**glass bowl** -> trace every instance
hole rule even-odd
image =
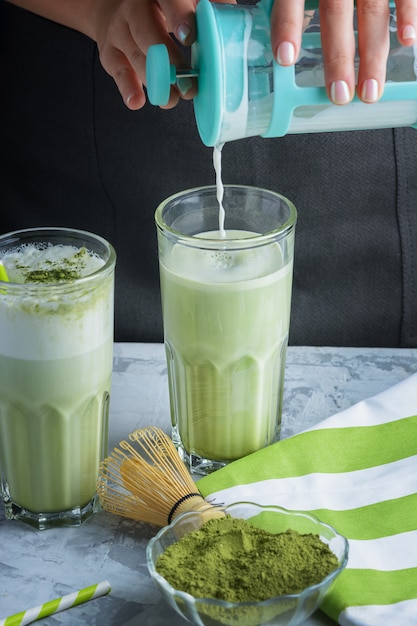
[[[322,522],[314,516],[305,512],[288,510],[275,506],[263,506],[247,502],[240,502],[223,507],[218,507],[219,512],[250,521],[254,525],[274,533],[280,533],[292,528],[302,534],[312,533],[320,536],[321,540],[326,543],[338,559],[339,567],[317,584],[308,587],[296,594],[278,596],[259,602],[228,602],[223,600],[207,598],[198,598],[172,587],[156,570],[157,559],[164,550],[177,541],[185,534],[201,527],[208,518],[207,511],[185,513],[179,516],[168,526],[161,529],[155,537],[150,540],[147,546],[147,564],[152,579],[170,605],[184,618],[190,622],[199,626],[215,626],[220,625],[235,626],[258,626],[264,624],[271,626],[294,626],[301,623],[317,609],[335,579],[346,566],[348,557],[348,541],[329,525]]]

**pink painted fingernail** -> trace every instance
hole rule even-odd
[[[292,65],[295,61],[295,49],[294,45],[290,42],[281,42],[277,49],[277,60],[279,64],[285,66]]]
[[[406,40],[415,40],[416,38],[416,30],[413,25],[406,25],[403,29],[403,39]]]
[[[342,80],[337,80],[332,83],[330,89],[331,99],[334,104],[341,105],[346,104],[351,101],[348,84]]]
[[[190,90],[193,85],[192,79],[188,77],[179,77],[177,80],[177,85],[182,95],[184,95]]]
[[[125,101],[127,106],[130,106],[130,104],[135,97],[136,97],[137,93],[135,91],[127,96]]]
[[[371,103],[376,102],[379,96],[378,81],[375,79],[366,79],[363,84],[361,94],[361,98],[364,102]]]
[[[178,26],[177,30],[177,34],[179,41],[183,44],[185,44],[191,32],[191,30],[188,24],[184,23]]]

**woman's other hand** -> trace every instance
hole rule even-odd
[[[384,89],[387,59],[389,51],[389,21],[390,9],[388,0],[356,0],[358,32],[358,51],[360,60],[357,83],[354,70],[355,38],[353,26],[353,16],[354,4],[353,0],[321,0],[319,6],[326,89],[330,100],[339,105],[349,103],[356,93],[363,102],[373,103],[380,98]],[[271,16],[271,43],[277,62],[283,65],[292,65],[296,60],[300,50],[304,16],[304,0],[275,0]],[[396,0],[398,40],[406,47],[415,44],[417,40],[417,0]]]

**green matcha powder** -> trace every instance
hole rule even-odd
[[[275,534],[259,528],[244,520],[227,516],[209,520],[198,530],[188,533],[165,550],[158,559],[156,569],[173,587],[199,598],[213,598],[234,602],[261,601],[277,596],[298,593],[310,585],[317,584],[338,567],[338,559],[317,534],[301,534],[293,530]]]
[[[24,276],[24,283],[56,283],[74,281],[78,279],[82,276],[81,272],[84,268],[86,260],[89,256],[87,249],[84,246],[68,258],[62,258],[57,261],[45,260],[43,268],[32,270],[18,264],[16,268],[21,271]]]

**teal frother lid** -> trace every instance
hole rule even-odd
[[[223,101],[224,79],[222,64],[221,44],[219,38],[219,32],[213,7],[209,0],[200,0],[197,6],[196,11],[197,36],[192,48],[192,55],[191,64],[193,69],[198,68],[198,92],[194,99],[194,105],[196,121],[200,136],[204,144],[208,146],[213,146],[217,144],[220,138]]]
[[[194,99],[195,116],[199,133],[203,143],[209,146],[215,145],[220,137],[222,106],[223,78],[220,41],[218,28],[213,7],[209,0],[199,0],[196,10],[196,23],[197,33],[196,40],[191,49],[191,67],[190,76],[198,75],[198,92]],[[163,43],[149,47],[146,64],[146,80],[148,96],[151,104],[160,106],[168,103],[171,85],[176,82],[177,72],[176,66],[170,64],[167,48]],[[183,76],[188,74],[184,71]]]

